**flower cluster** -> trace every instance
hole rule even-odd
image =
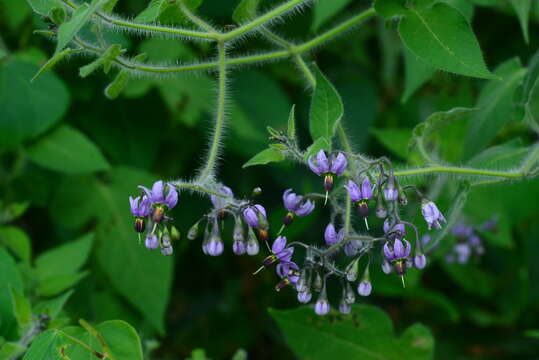
[[[153,185],[151,190],[143,186],[138,187],[143,191],[143,195],[134,198],[130,197],[130,206],[132,215],[135,217],[135,231],[141,234],[145,233],[145,245],[148,249],[153,250],[160,248],[163,255],[168,256],[173,254],[172,240],[179,239],[179,234],[176,228],[169,224],[172,219],[166,214],[177,205],[179,197],[178,193],[175,187],[170,184],[165,185],[163,181],[157,181]]]
[[[468,263],[471,257],[476,256],[482,256],[485,252],[481,236],[488,232],[497,232],[497,219],[493,218],[478,226],[469,225],[463,222],[458,223],[451,229],[451,233],[455,236],[456,242],[449,252],[446,256],[446,263],[452,263],[456,262],[460,264]]]
[[[286,211],[281,229],[272,242],[266,208],[252,199],[240,200],[235,198],[232,189],[224,185],[213,183],[199,191],[209,195],[213,207],[189,229],[187,236],[190,241],[198,238],[200,226],[205,223],[202,239],[202,251],[208,256],[220,256],[225,250],[222,234],[222,222],[233,216],[232,250],[235,255],[257,255],[261,249],[259,243],[272,244],[257,273],[263,269],[273,268],[280,279],[275,287],[278,292],[289,285],[296,290],[298,302],[307,304],[313,300],[313,294],[317,294],[313,307],[317,315],[326,315],[331,308],[326,285],[330,278],[339,278],[342,292],[338,308],[341,313],[349,313],[357,295],[369,296],[373,289],[369,274],[374,254],[381,254],[382,271],[387,274],[394,272],[403,279],[409,268],[424,269],[427,263],[416,225],[400,219],[399,207],[408,203],[405,192],[410,189],[420,196],[421,212],[430,229],[439,229],[446,220],[435,204],[425,198],[417,188],[409,186],[401,187],[394,175],[391,163],[386,159],[368,160],[340,152],[327,153],[322,150],[308,160],[308,166],[316,175],[324,177],[323,186],[324,193],[296,194],[293,189],[286,189],[282,195],[283,206]],[[178,232],[172,227],[167,225],[171,220],[167,213],[178,203],[177,189],[160,181],[155,183],[151,191],[141,186],[144,193],[135,199],[130,198],[131,210],[135,218],[135,229],[139,232],[144,232],[147,226],[146,245],[150,250],[160,247],[164,255],[172,254],[171,235]],[[299,241],[289,242],[283,231],[294,222],[294,218],[308,216],[315,210],[317,201],[330,199],[331,217],[318,244]],[[381,229],[369,229],[368,219],[371,215],[384,220]],[[301,262],[293,258],[297,246],[305,249],[305,256]],[[366,224],[360,230],[353,221],[356,216]],[[411,230],[413,241],[405,237]],[[371,212],[374,205],[376,212]]]

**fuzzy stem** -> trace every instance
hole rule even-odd
[[[218,49],[219,72],[218,79],[218,91],[217,110],[215,126],[208,156],[205,162],[205,165],[198,178],[200,182],[204,183],[209,178],[213,175],[214,170],[219,154],[225,119],[226,84],[226,46],[224,42],[218,42]]]
[[[216,37],[220,36],[219,35],[219,31],[218,31],[208,23],[199,17],[194,14],[186,5],[184,0],[180,0],[179,5],[180,9],[189,20],[194,24],[198,26],[202,29],[212,34]]]
[[[506,171],[501,171],[481,169],[469,168],[463,168],[447,166],[436,166],[432,167],[429,167],[397,171],[393,172],[396,177],[411,176],[435,173],[446,173],[463,174],[494,177],[513,178],[515,179],[524,177],[527,175],[521,171],[516,172]]]

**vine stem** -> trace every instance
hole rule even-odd
[[[398,177],[408,176],[412,176],[435,173],[444,173],[463,174],[484,176],[497,177],[510,178],[515,179],[525,177],[526,173],[519,171],[515,172],[509,171],[501,171],[481,169],[469,168],[465,168],[446,166],[434,166],[432,167],[420,168],[414,169],[395,171],[394,175]]]
[[[218,79],[218,88],[217,111],[214,131],[208,155],[203,169],[198,177],[198,181],[202,183],[206,182],[213,174],[214,170],[219,154],[225,119],[226,86],[226,44],[223,42],[219,42],[217,47],[218,47],[219,72]]]

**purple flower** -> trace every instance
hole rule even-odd
[[[358,185],[353,181],[349,180],[348,184],[344,186],[348,191],[350,198],[353,202],[357,202],[358,201],[362,198],[362,194],[360,189]]]
[[[292,189],[287,189],[283,194],[283,202],[286,209],[291,212],[299,216],[305,216],[310,214],[314,210],[315,206],[314,202],[310,200],[304,201],[304,197],[296,194],[292,192]]]
[[[259,252],[259,243],[256,237],[256,236],[251,228],[249,228],[248,235],[247,246],[246,250],[248,255],[251,256],[257,255]]]
[[[283,236],[278,236],[275,240],[271,247],[272,254],[266,257],[263,261],[263,266],[268,267],[278,262],[285,265],[293,263],[291,261],[292,256],[294,252],[294,248],[291,247],[287,248],[286,247],[287,238]],[[289,271],[282,271],[285,275],[280,277],[286,277],[288,272]],[[293,265],[297,268],[297,266]]]
[[[471,254],[471,249],[469,245],[469,244],[462,243],[460,244],[455,245],[454,249],[457,256],[457,261],[462,264],[467,263]]]
[[[411,247],[410,243],[406,240],[402,241],[400,239],[396,239],[391,247],[389,241],[385,243],[383,248],[386,259],[390,262],[394,261],[407,259],[411,252]]]
[[[344,301],[348,303],[349,304],[353,304],[355,301],[355,295],[354,291],[351,286],[349,282],[348,282],[344,291],[343,297]]]
[[[344,251],[346,256],[353,256],[357,254],[358,254],[359,250],[361,247],[362,243],[358,240],[351,240],[346,243],[343,248]]]
[[[324,234],[324,238],[327,245],[330,246],[340,241],[344,238],[344,228],[336,232],[334,225],[331,223],[329,223],[326,228]]]
[[[466,238],[472,235],[473,231],[473,228],[463,223],[457,223],[451,230],[452,234],[456,237],[461,238]]]
[[[142,200],[140,196],[133,199],[131,196],[129,198],[131,211],[132,215],[138,217],[145,217],[149,215],[150,211],[150,203],[147,196],[142,196]]]
[[[259,204],[254,205],[250,206],[243,210],[243,217],[246,223],[250,226],[254,228],[262,227],[267,224],[266,216],[267,217],[265,208]]]
[[[227,199],[228,197],[232,198],[234,196],[232,190],[228,187],[224,185],[222,185],[220,190],[219,192],[224,195],[226,196],[224,197],[213,195],[210,196],[210,199],[213,205],[216,209],[220,209],[224,208],[227,204]]]
[[[359,283],[357,290],[359,295],[364,296],[368,296],[371,294],[372,290],[372,285],[370,281],[366,281],[364,280]]]
[[[143,186],[138,187],[143,190],[148,198],[148,200],[152,205],[156,204],[160,204],[165,205],[170,209],[174,208],[178,201],[178,193],[175,187],[171,184],[167,182],[167,187],[168,191],[165,196],[165,189],[163,181],[160,180],[154,183],[151,191],[147,188]]]
[[[318,315],[323,316],[328,314],[330,310],[330,305],[328,301],[324,291],[323,290],[324,294],[320,295],[316,303],[315,304],[315,313]]]
[[[309,291],[306,291],[302,292],[298,292],[297,298],[300,303],[309,303],[312,298],[312,293]]]
[[[393,176],[389,176],[388,182],[383,192],[384,193],[384,197],[386,201],[396,201],[398,198],[398,191],[395,186],[395,180]]]
[[[389,239],[400,238],[405,235],[405,225],[402,223],[397,223],[390,227],[390,222],[388,218],[385,219],[383,226],[383,230]]]
[[[158,248],[159,246],[159,240],[156,234],[148,234],[145,239],[145,244],[146,248],[150,250],[154,250]]]
[[[282,278],[286,278],[288,279],[290,283],[295,284],[297,283],[300,277],[299,268],[294,262],[290,261],[285,261],[287,262],[282,262],[276,265],[276,273]]]
[[[207,255],[214,256],[219,256],[223,253],[224,249],[224,244],[221,238],[217,236],[211,236],[209,240],[205,245],[205,251]]]
[[[320,150],[315,156],[310,157],[308,161],[310,169],[319,176],[331,173],[338,176],[342,175],[347,166],[347,159],[341,152],[336,155],[331,155],[329,159],[328,159],[324,150]]]
[[[420,253],[421,254],[417,254],[414,256],[413,263],[414,267],[420,270],[425,268],[427,263],[427,260],[425,255]]]
[[[429,231],[432,227],[438,229],[442,228],[440,222],[446,222],[446,220],[435,204],[431,201],[424,199],[422,202],[422,214],[428,224]]]

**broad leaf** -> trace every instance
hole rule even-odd
[[[482,78],[494,78],[485,65],[479,44],[466,18],[456,9],[445,3],[437,3],[427,7],[409,7],[404,16],[399,23],[399,33],[406,47],[427,64],[439,69],[458,74]]]
[[[267,164],[271,162],[279,162],[284,160],[285,158],[284,154],[280,150],[273,148],[269,148],[257,154],[244,164],[243,167],[244,168],[256,165],[263,165]]]
[[[488,148],[472,158],[468,163],[469,167],[478,168],[504,170],[514,169],[528,155],[530,151],[529,147],[522,146],[521,141],[516,139],[506,143]]]
[[[0,336],[10,339],[15,335],[14,331],[16,324],[16,319],[13,310],[13,304],[11,298],[11,293],[10,288],[13,288],[22,291],[23,285],[21,276],[17,268],[14,260],[8,252],[4,249],[0,248],[0,317],[2,320],[0,324]]]
[[[102,66],[103,66],[104,72],[107,73],[110,71],[112,61],[113,61],[122,53],[122,49],[121,45],[113,44],[108,47],[99,58],[88,64],[80,68],[79,74],[82,78],[86,77]]]
[[[49,316],[51,320],[55,320],[58,316],[73,293],[73,290],[70,290],[64,294],[49,300],[44,300],[37,303],[35,307],[35,312],[39,314],[45,314]]]
[[[22,360],[65,360],[65,357],[61,353],[62,349],[66,349],[71,343],[59,330],[51,329],[40,334],[33,340],[29,349]]]
[[[312,139],[315,141],[322,137],[326,138],[330,142],[335,133],[336,128],[343,115],[344,109],[341,98],[333,86],[315,65],[316,82],[316,87],[311,101],[309,126]]]
[[[0,143],[4,145],[16,145],[25,140],[33,138],[45,131],[58,121],[65,113],[69,104],[69,93],[62,81],[55,75],[51,73],[44,74],[37,82],[31,85],[30,80],[38,70],[37,66],[18,60],[7,59],[0,67],[0,115]]]
[[[28,148],[28,155],[31,160],[40,165],[46,168],[70,174],[88,173],[105,170],[109,169],[109,165],[99,149],[83,134],[74,128],[67,126],[61,126],[52,133],[42,138],[35,144]]]
[[[26,0],[31,7],[32,7],[33,11],[43,16],[49,16],[51,11],[53,8],[61,6],[61,1],[59,0]]]
[[[16,255],[25,262],[29,263],[31,258],[31,243],[30,239],[26,233],[18,227],[10,226],[0,227],[0,244],[6,246],[10,251]]]
[[[506,123],[512,119],[514,110],[513,101],[515,91],[521,82],[527,70],[522,67],[519,60],[515,58],[503,63],[496,68],[495,73],[503,80],[491,80],[482,90],[477,101],[476,106],[479,110],[471,119],[467,134],[464,148],[466,157],[469,158],[487,146]]]
[[[395,336],[390,318],[382,311],[376,307],[363,305],[353,305],[351,314],[347,316],[337,315],[331,315],[324,317],[317,316],[311,307],[301,307],[294,310],[281,311],[275,310],[270,310],[271,315],[277,323],[283,333],[287,343],[300,358],[315,360],[338,359],[360,360],[375,359],[408,359],[412,360],[431,359],[433,354],[434,340],[429,330],[420,324],[416,324],[406,329],[400,337]]]
[[[402,102],[407,102],[410,97],[425,83],[434,75],[436,69],[427,64],[406,48],[404,48],[405,72],[405,88],[402,97]]]
[[[10,292],[13,309],[14,314],[22,334],[24,334],[30,324],[32,320],[32,309],[29,300],[25,298],[25,297],[21,290],[14,287],[10,287]]]

